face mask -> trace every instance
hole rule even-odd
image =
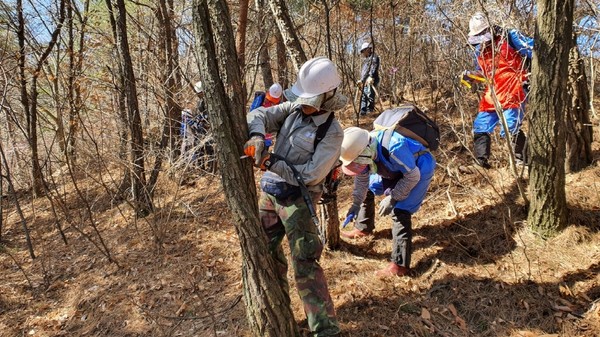
[[[377,167],[374,161],[377,155],[377,141],[374,139],[372,139],[369,144],[353,162],[355,162],[358,164],[365,164],[369,166],[369,170],[372,174],[377,172]]]

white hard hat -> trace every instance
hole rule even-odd
[[[361,45],[360,52],[361,52],[368,48],[371,48],[372,47],[370,43],[366,42],[365,42]]]
[[[201,81],[199,81],[194,84],[194,89],[196,93],[202,93],[203,91],[203,85]]]
[[[341,152],[340,159],[344,166],[348,165],[358,157],[365,149],[369,144],[369,135],[368,131],[358,127],[350,127],[344,130],[344,136],[343,141],[341,147]]]
[[[483,13],[479,12],[473,15],[469,22],[468,43],[472,45],[477,45],[489,41],[493,38],[492,33],[489,29],[490,27],[488,19]]]
[[[283,89],[279,83],[275,83],[271,85],[268,91],[269,91],[270,96],[274,98],[280,98],[282,94]]]
[[[471,36],[475,36],[481,33],[486,29],[490,27],[489,24],[488,18],[482,13],[480,12],[476,12],[471,18],[469,22],[469,31],[468,35]]]
[[[298,74],[296,83],[292,86],[291,91],[297,98],[295,103],[308,105],[319,109],[324,99],[322,94],[327,93],[337,88],[340,84],[341,80],[336,67],[331,60],[325,57],[316,57],[305,62],[300,69]]]

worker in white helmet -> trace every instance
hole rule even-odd
[[[281,103],[283,90],[281,85],[278,83],[273,83],[268,90],[264,91],[259,91],[255,92],[253,101],[251,104],[249,111],[251,111],[259,107],[268,107],[276,105]]]
[[[387,266],[375,273],[377,277],[400,276],[409,276],[412,251],[412,216],[421,206],[433,177],[436,164],[435,158],[423,144],[398,132],[383,129],[370,132],[358,127],[350,127],[344,130],[344,138],[341,151],[342,171],[346,174],[354,177],[353,203],[348,211],[345,224],[355,219],[354,230],[341,232],[341,236],[347,238],[365,237],[372,235],[375,228],[375,195],[385,195],[379,205],[378,216],[392,215],[392,246],[391,259]]]
[[[492,168],[489,162],[491,147],[491,135],[499,122],[499,117],[497,113],[496,99],[500,105],[510,133],[517,163],[527,163],[526,136],[521,128],[525,113],[525,105],[528,88],[528,81],[534,41],[517,30],[503,28],[489,23],[491,19],[482,13],[474,13],[469,22],[468,43],[473,47],[476,67],[475,71],[464,71],[462,78],[463,82],[483,83],[485,87],[478,109],[478,114],[473,123],[474,145],[474,152],[476,159],[476,164],[486,169]],[[506,136],[503,127],[500,131],[501,138]],[[491,90],[490,84],[494,85],[494,91]]]
[[[327,57],[316,57],[304,63],[298,72],[296,84],[283,92],[288,101],[268,108],[259,107],[251,111],[247,117],[250,138],[244,146],[245,154],[253,158],[255,166],[266,172],[260,180],[259,215],[269,243],[270,251],[278,267],[281,288],[288,293],[287,262],[281,246],[282,239],[287,236],[291,253],[297,289],[304,306],[308,324],[313,336],[338,336],[340,331],[323,270],[318,261],[324,248],[317,227],[311,218],[314,206],[321,196],[326,176],[337,162],[344,132],[332,113],[347,104],[348,99],[337,90],[342,82],[336,67]],[[272,154],[265,151],[264,135],[275,132],[277,136]]]

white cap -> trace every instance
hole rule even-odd
[[[269,95],[274,98],[280,98],[282,94],[283,89],[279,83],[275,83],[271,85],[268,91],[269,91]]]
[[[350,127],[344,130],[344,136],[343,141],[341,147],[341,152],[340,159],[344,166],[348,165],[358,157],[365,149],[369,144],[369,132],[361,128],[357,127]]]
[[[199,81],[194,84],[194,89],[196,93],[202,93],[203,91],[203,85],[201,81]]]
[[[361,52],[368,48],[371,48],[372,47],[370,43],[366,42],[365,42],[361,45],[360,52]]]

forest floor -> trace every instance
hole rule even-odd
[[[422,207],[413,217],[414,236],[411,277],[377,279],[372,273],[387,264],[391,247],[391,221],[387,218],[378,220],[374,237],[343,241],[339,250],[324,252],[321,260],[344,336],[600,336],[600,121],[595,120],[594,162],[589,168],[566,176],[567,199],[570,211],[569,226],[551,239],[544,240],[528,228],[526,207],[509,167],[501,139],[494,136],[492,169],[467,172],[458,168],[472,164],[470,135],[456,134],[465,124],[460,119],[441,110],[433,112],[442,128],[442,147],[436,154],[438,167],[427,198]],[[77,196],[72,183],[59,187],[70,214],[70,226],[63,222],[67,245],[59,237],[51,205],[46,198],[31,199],[25,196],[20,199],[37,257],[33,262],[29,256],[17,210],[6,200],[0,252],[0,337],[39,336],[249,336],[242,295],[240,248],[217,175],[204,174],[191,185],[182,185],[163,176],[155,195],[157,213],[137,221],[128,204],[113,202],[97,181],[111,179],[106,172],[98,176],[89,172],[80,176],[78,187],[90,202],[84,203]],[[344,177],[340,187],[338,205],[342,217],[351,203],[352,179]],[[298,325],[305,326],[302,308],[290,270],[292,305]],[[374,116],[361,119],[361,126],[369,128]],[[352,126],[353,120],[341,116],[344,126]],[[108,247],[112,263],[100,250]],[[520,181],[526,186],[528,181],[526,169]]]

